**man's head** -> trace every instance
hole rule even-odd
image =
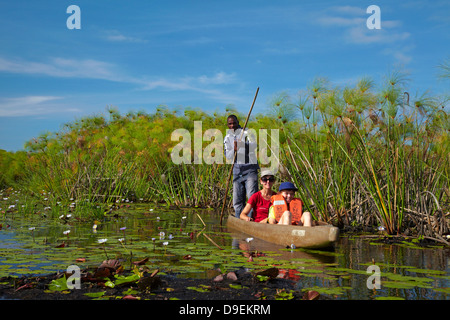
[[[229,129],[235,130],[239,128],[240,127],[239,122],[236,116],[234,115],[229,115],[227,119],[227,125]]]

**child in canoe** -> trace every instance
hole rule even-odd
[[[271,205],[269,209],[269,214],[268,219],[270,224],[294,225],[311,226],[312,219],[310,212],[303,212],[302,208],[303,202],[299,199],[294,197],[297,190],[298,190],[292,182],[282,182],[279,188],[279,193],[271,197]]]

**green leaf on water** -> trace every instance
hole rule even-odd
[[[262,282],[266,282],[265,281],[269,280],[270,277],[269,276],[257,275],[257,277],[258,281]]]
[[[139,293],[140,292],[134,289],[130,288],[122,292],[125,295],[135,295]]]
[[[306,292],[311,290],[319,292],[321,294],[335,295],[339,295],[343,294],[348,290],[354,289],[351,287],[344,287],[346,286],[340,287],[328,287],[330,288],[324,287],[315,286],[313,287],[307,288],[303,288],[302,291]]]
[[[229,284],[229,286],[230,288],[240,290],[238,289],[243,289],[243,286],[238,284]]]
[[[307,273],[316,274],[323,273],[323,271],[322,270],[314,269],[298,269],[296,270],[300,273]]]
[[[140,279],[140,275],[134,273],[128,276],[116,275],[115,276],[116,280],[114,281],[115,285],[120,285],[126,283],[135,282]]]
[[[377,297],[374,299],[379,300],[405,300],[405,299],[401,297],[391,296],[388,296],[384,297]]]
[[[450,294],[450,287],[446,287],[448,288],[433,288],[434,291],[441,292],[446,294]]]
[[[275,297],[276,300],[291,300],[295,297],[294,296],[292,292],[293,291],[287,292],[284,289],[278,292],[277,293]]]
[[[65,274],[64,276],[58,279],[52,281],[49,285],[49,290],[54,291],[61,291],[68,290],[67,281]]]
[[[103,296],[106,292],[104,291],[99,291],[101,292],[96,292],[84,293],[84,295],[85,295],[92,298],[98,298]]]
[[[418,273],[421,273],[429,275],[443,275],[447,273],[445,271],[430,269],[426,269],[412,268],[407,271]]]
[[[187,289],[192,290],[203,293],[206,292],[210,291],[210,287],[209,286],[201,285],[197,287],[187,287]]]

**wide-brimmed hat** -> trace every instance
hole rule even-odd
[[[281,183],[281,184],[279,188],[279,192],[281,192],[283,190],[292,190],[296,191],[299,189],[297,188],[296,188],[294,184],[290,182],[285,182]]]
[[[273,172],[271,170],[267,169],[263,169],[261,172],[261,178],[265,176],[274,176]]]

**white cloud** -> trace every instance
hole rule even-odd
[[[148,81],[141,78],[125,75],[121,73],[116,65],[101,61],[91,59],[81,60],[61,58],[52,58],[48,63],[26,61],[10,60],[0,57],[0,72],[7,72],[23,74],[38,74],[56,77],[87,78],[92,79],[99,79],[118,82],[131,83],[144,85],[144,89],[152,89],[157,87],[161,87],[174,90],[187,90],[200,86],[219,85],[230,84],[236,81],[236,77],[235,73],[218,72],[212,76],[203,75],[196,77],[185,77],[173,80],[163,78],[156,80]]]
[[[167,90],[186,90],[193,89],[186,80],[182,79],[176,79],[170,80],[163,78],[158,78],[160,79],[150,80],[141,80],[137,82],[143,85],[140,89],[143,90],[151,90],[159,88]]]
[[[235,102],[239,99],[235,96],[227,94],[221,91],[224,85],[238,85],[237,78],[235,73],[217,72],[211,76],[203,75],[194,77],[190,76],[170,78],[171,77],[157,77],[144,75],[140,77],[127,75],[120,71],[120,68],[113,64],[107,62],[90,59],[81,60],[62,58],[53,58],[46,62],[36,62],[20,60],[13,60],[0,57],[0,72],[8,72],[22,74],[33,74],[64,78],[96,79],[133,84],[137,86],[137,90],[153,90],[160,89],[170,91],[190,91],[203,93],[216,100],[223,101],[231,99],[226,103]]]
[[[228,74],[224,72],[217,72],[213,77],[209,77],[205,75],[198,77],[198,81],[202,84],[208,85],[211,84],[228,84],[234,81],[236,77],[234,73],[230,74]]]
[[[143,85],[140,89],[143,90],[151,90],[156,88],[160,88],[168,90],[190,90],[202,92],[207,92],[212,86],[219,85],[224,85],[236,83],[236,75],[233,73],[229,74],[224,72],[218,72],[212,76],[203,75],[196,77],[191,77],[189,76],[177,78],[170,78],[162,77],[151,80],[134,79],[132,82]]]
[[[321,25],[326,26],[343,27],[347,27],[349,26],[354,27],[360,25],[366,26],[366,19],[360,18],[358,17],[352,18],[333,16],[324,16],[316,20]]]
[[[117,79],[117,73],[114,65],[101,61],[90,59],[81,60],[61,58],[53,58],[46,62],[37,62],[18,60],[10,60],[0,57],[0,71],[7,72],[25,74],[38,74],[56,77],[68,77],[81,78],[100,79],[114,81],[121,81],[121,79]]]
[[[383,54],[387,56],[392,56],[395,61],[395,63],[402,66],[406,65],[412,61],[414,59],[408,53],[411,51],[411,47],[405,47],[401,48],[387,48],[382,51],[382,55]]]
[[[234,73],[229,74],[225,72],[218,72],[212,76],[203,75],[196,77],[167,78],[163,77],[151,80],[137,80],[134,82],[141,85],[140,90],[153,90],[160,89],[170,91],[187,91],[198,92],[207,95],[215,100],[227,103],[237,103],[243,100],[235,95],[223,92],[222,87],[228,85],[237,85],[237,79]]]
[[[8,98],[0,98],[0,117],[13,117],[26,116],[50,114],[70,112],[80,112],[81,110],[74,108],[67,108],[58,100],[62,100],[64,97],[54,96],[22,96],[24,97]]]
[[[334,28],[338,30],[342,41],[348,44],[361,45],[380,45],[381,53],[388,56],[391,56],[396,63],[407,64],[413,60],[409,53],[411,50],[406,48],[411,46],[407,41],[411,38],[411,34],[401,29],[402,25],[402,21],[398,20],[388,20],[383,17],[383,8],[381,11],[381,29],[368,29],[367,24],[367,20],[371,15],[367,13],[364,7],[348,6],[335,6],[329,8],[316,17],[315,23],[326,28]]]
[[[107,41],[116,42],[136,43],[145,43],[148,41],[146,40],[134,37],[124,35],[124,34],[116,30],[111,30],[106,32],[105,33],[105,38]]]
[[[346,36],[347,41],[358,44],[383,43],[396,43],[407,39],[410,37],[410,33],[406,32],[394,32],[384,29],[375,30],[370,30],[364,27],[358,26],[357,27],[353,27],[348,30]]]
[[[351,6],[347,5],[349,6],[333,6],[331,9],[332,11],[344,14],[348,14],[352,15],[363,16],[366,14],[366,10],[364,8],[360,7]]]
[[[410,37],[410,33],[406,32],[402,32],[398,30],[402,25],[401,21],[395,20],[387,20],[383,19],[383,10],[381,13],[381,29],[375,29],[371,30],[367,28],[366,22],[370,15],[365,12],[365,10],[360,7],[346,6],[335,6],[337,7],[332,7],[323,15],[316,19],[316,23],[325,27],[336,27],[345,29],[343,33],[346,42],[356,44],[366,44],[379,43],[381,44],[392,43],[405,40]]]

